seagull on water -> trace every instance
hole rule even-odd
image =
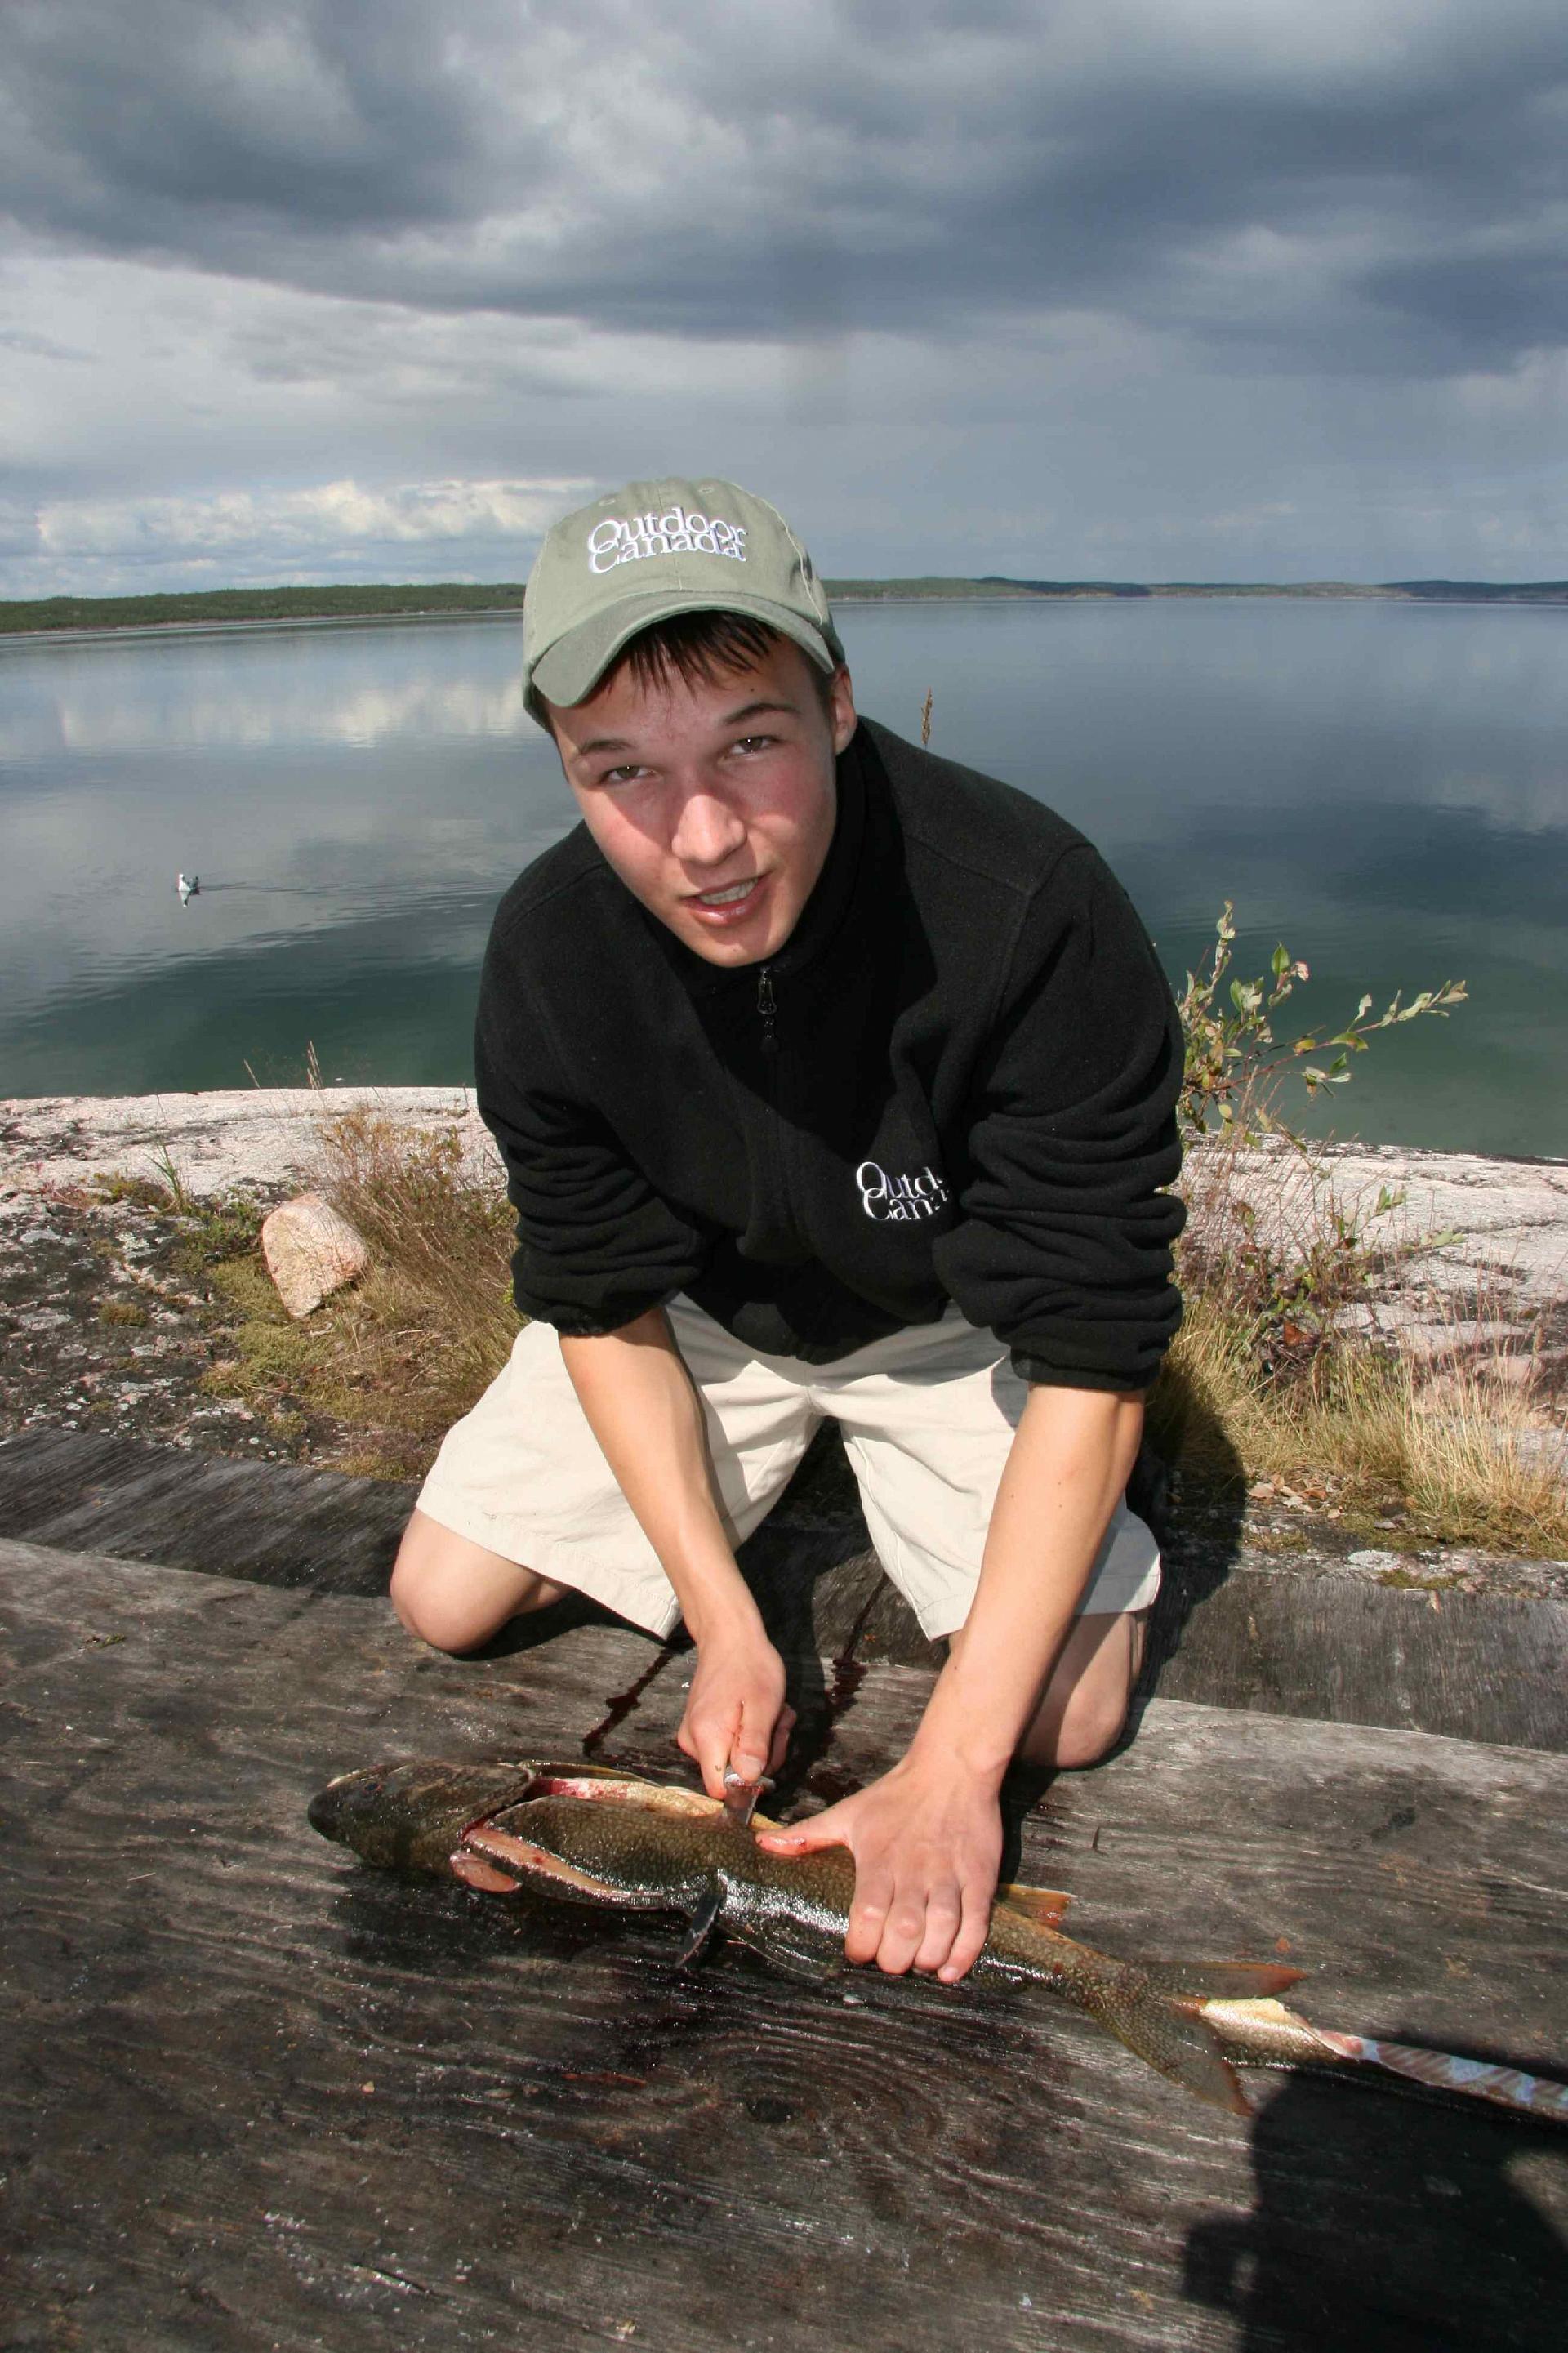
[[[194,895],[199,894],[200,887],[199,877],[195,875],[187,877],[182,870],[176,875],[176,886],[182,904],[186,905]]]

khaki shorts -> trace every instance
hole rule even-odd
[[[993,1335],[972,1326],[952,1308],[939,1324],[902,1330],[826,1366],[753,1353],[683,1295],[667,1308],[674,1336],[702,1401],[716,1493],[729,1535],[737,1544],[757,1527],[780,1494],[824,1415],[838,1420],[879,1559],[932,1640],[962,1627],[974,1595],[994,1498],[1027,1390]],[[435,1521],[663,1636],[679,1620],[678,1599],[609,1470],[575,1396],[552,1326],[532,1323],[520,1334],[509,1363],[472,1410],[448,1431],[417,1504]],[[1149,1528],[1119,1504],[1079,1608],[1081,1615],[1145,1609],[1160,1588],[1160,1556]]]

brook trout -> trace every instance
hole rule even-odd
[[[339,1777],[310,1804],[311,1825],[374,1863],[454,1876],[471,1887],[502,1895],[530,1885],[580,1904],[684,1915],[690,1926],[683,1958],[693,1959],[718,1928],[788,1972],[817,1978],[847,1968],[843,1949],[854,1890],[854,1859],[843,1849],[786,1858],[765,1852],[719,1800],[601,1767],[489,1758],[464,1764],[435,1760],[384,1765]],[[1302,1972],[1270,1963],[1136,1963],[1107,1956],[1062,1934],[1059,1924],[1072,1898],[1059,1892],[1014,1885],[998,1890],[986,1944],[971,1974],[977,1982],[1039,1984],[1072,2001],[1164,2075],[1203,2099],[1243,2116],[1252,2108],[1236,2065],[1334,2068],[1366,2065],[1568,2124],[1568,2087],[1492,2063],[1314,2027],[1277,1999]]]

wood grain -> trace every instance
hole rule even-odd
[[[1389,1588],[1330,1569],[1305,1575],[1226,1558],[1196,1573],[1176,1542],[1155,1614],[1144,1692],[1229,1707],[1431,1732],[1568,1753],[1568,1610],[1562,1604],[1461,1592],[1428,1593]],[[224,1459],[114,1435],[38,1430],[0,1440],[0,1533],[41,1543],[331,1594],[382,1595],[416,1487],[313,1469]],[[836,1432],[825,1427],[778,1506],[741,1554],[775,1643],[789,1657],[933,1665],[939,1658],[871,1552],[854,1483]],[[585,1601],[563,1613],[574,1622],[607,1620]]]
[[[494,1748],[574,1754],[652,1662],[658,1670],[595,1753],[667,1764],[687,1661],[616,1628],[590,1626],[466,1663],[418,1651],[375,1603],[8,1543],[0,1544],[5,1625],[4,1855],[9,1870],[0,2120],[8,2186],[5,2347],[563,2348],[973,2348],[1556,2346],[1567,2283],[1568,2158],[1546,2128],[1333,2084],[1266,2080],[1251,2126],[1198,2107],[1064,2008],[868,1978],[798,1986],[731,1948],[690,1978],[673,1970],[673,1930],[374,1873],[313,1837],[302,1806],[330,1773],[384,1755]],[[1568,2055],[1561,1983],[1565,1763],[1538,1753],[1155,1702],[1132,1747],[1099,1771],[1055,1781],[1017,1832],[1016,1876],[1074,1888],[1076,1933],[1128,1953],[1289,1954],[1314,1972],[1301,2006],[1323,2021],[1561,2066]],[[863,1778],[897,1757],[930,1689],[921,1669],[873,1665],[839,1715],[825,1765]]]
[[[1156,1618],[1149,1681],[1163,1696],[1276,1714],[1443,1733],[1453,1737],[1568,1752],[1568,1607],[1558,1601],[1461,1591],[1391,1588],[1331,1568],[1303,1574],[1240,1563],[1210,1592],[1184,1608],[1177,1577]]]

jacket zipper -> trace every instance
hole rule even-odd
[[[757,977],[756,1009],[762,1024],[761,1048],[766,1073],[767,1101],[773,1148],[773,1174],[777,1206],[782,1229],[793,1233],[796,1230],[790,1196],[780,1098],[781,1050],[777,1027],[777,1005],[770,965],[761,965]]]
[[[776,1005],[770,966],[764,964],[759,968],[757,992],[757,1009],[763,1024],[762,1051],[768,1058],[776,1057],[779,1048],[776,1028]]]

